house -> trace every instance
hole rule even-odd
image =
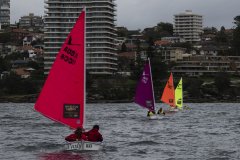
[[[26,35],[23,39],[23,46],[26,45],[31,45],[34,40],[35,42],[37,38],[33,37],[35,36],[29,35],[27,37]]]
[[[36,69],[31,68],[27,68],[23,67],[24,68],[16,68],[11,70],[14,72],[16,72],[14,73],[22,78],[29,78],[31,74],[31,72],[35,70]]]

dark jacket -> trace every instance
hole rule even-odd
[[[102,142],[103,141],[103,137],[102,136],[99,132],[98,129],[94,129],[96,128],[90,130],[90,131],[83,133],[87,136],[88,140],[88,141],[97,142]]]

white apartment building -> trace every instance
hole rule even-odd
[[[203,32],[203,16],[201,15],[195,14],[190,10],[186,10],[186,12],[174,15],[174,34],[183,38],[187,41],[186,42],[194,43],[200,41],[200,36]]]
[[[45,47],[44,60],[44,64],[45,74],[48,74],[50,68],[52,64],[55,59],[56,55],[60,49],[62,44],[71,30],[84,6],[86,8],[86,55],[87,61],[86,63],[88,72],[91,74],[101,74],[105,75],[108,74],[112,74],[117,71],[117,55],[116,50],[115,37],[117,36],[115,26],[115,6],[116,8],[115,0],[60,0],[45,0],[46,5],[45,6],[46,10],[45,23],[45,29],[46,29],[44,41]]]
[[[10,0],[1,0],[0,3],[0,25],[10,25]]]

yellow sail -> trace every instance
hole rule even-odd
[[[175,90],[175,101],[177,108],[182,109],[183,105],[183,100],[182,85],[182,78],[181,78]]]

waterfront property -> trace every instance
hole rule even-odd
[[[224,72],[235,75],[240,75],[240,56],[219,56],[201,55],[195,56],[197,55],[190,57],[184,59],[180,61],[176,61],[176,65],[170,70],[175,74],[173,75],[178,75],[199,76],[203,76],[215,75],[219,72]]]
[[[44,64],[45,74],[48,74],[50,68],[63,42],[67,36],[80,13],[84,6],[86,9],[86,36],[87,66],[87,70],[92,74],[112,74],[117,71],[117,57],[115,43],[116,36],[115,21],[115,4],[114,0],[103,0],[99,1],[87,0],[78,1],[74,0],[63,0],[59,1],[51,0],[47,0],[44,2],[48,5],[45,5],[47,17],[46,15],[45,20],[45,29],[46,29],[44,42],[45,46]]]

